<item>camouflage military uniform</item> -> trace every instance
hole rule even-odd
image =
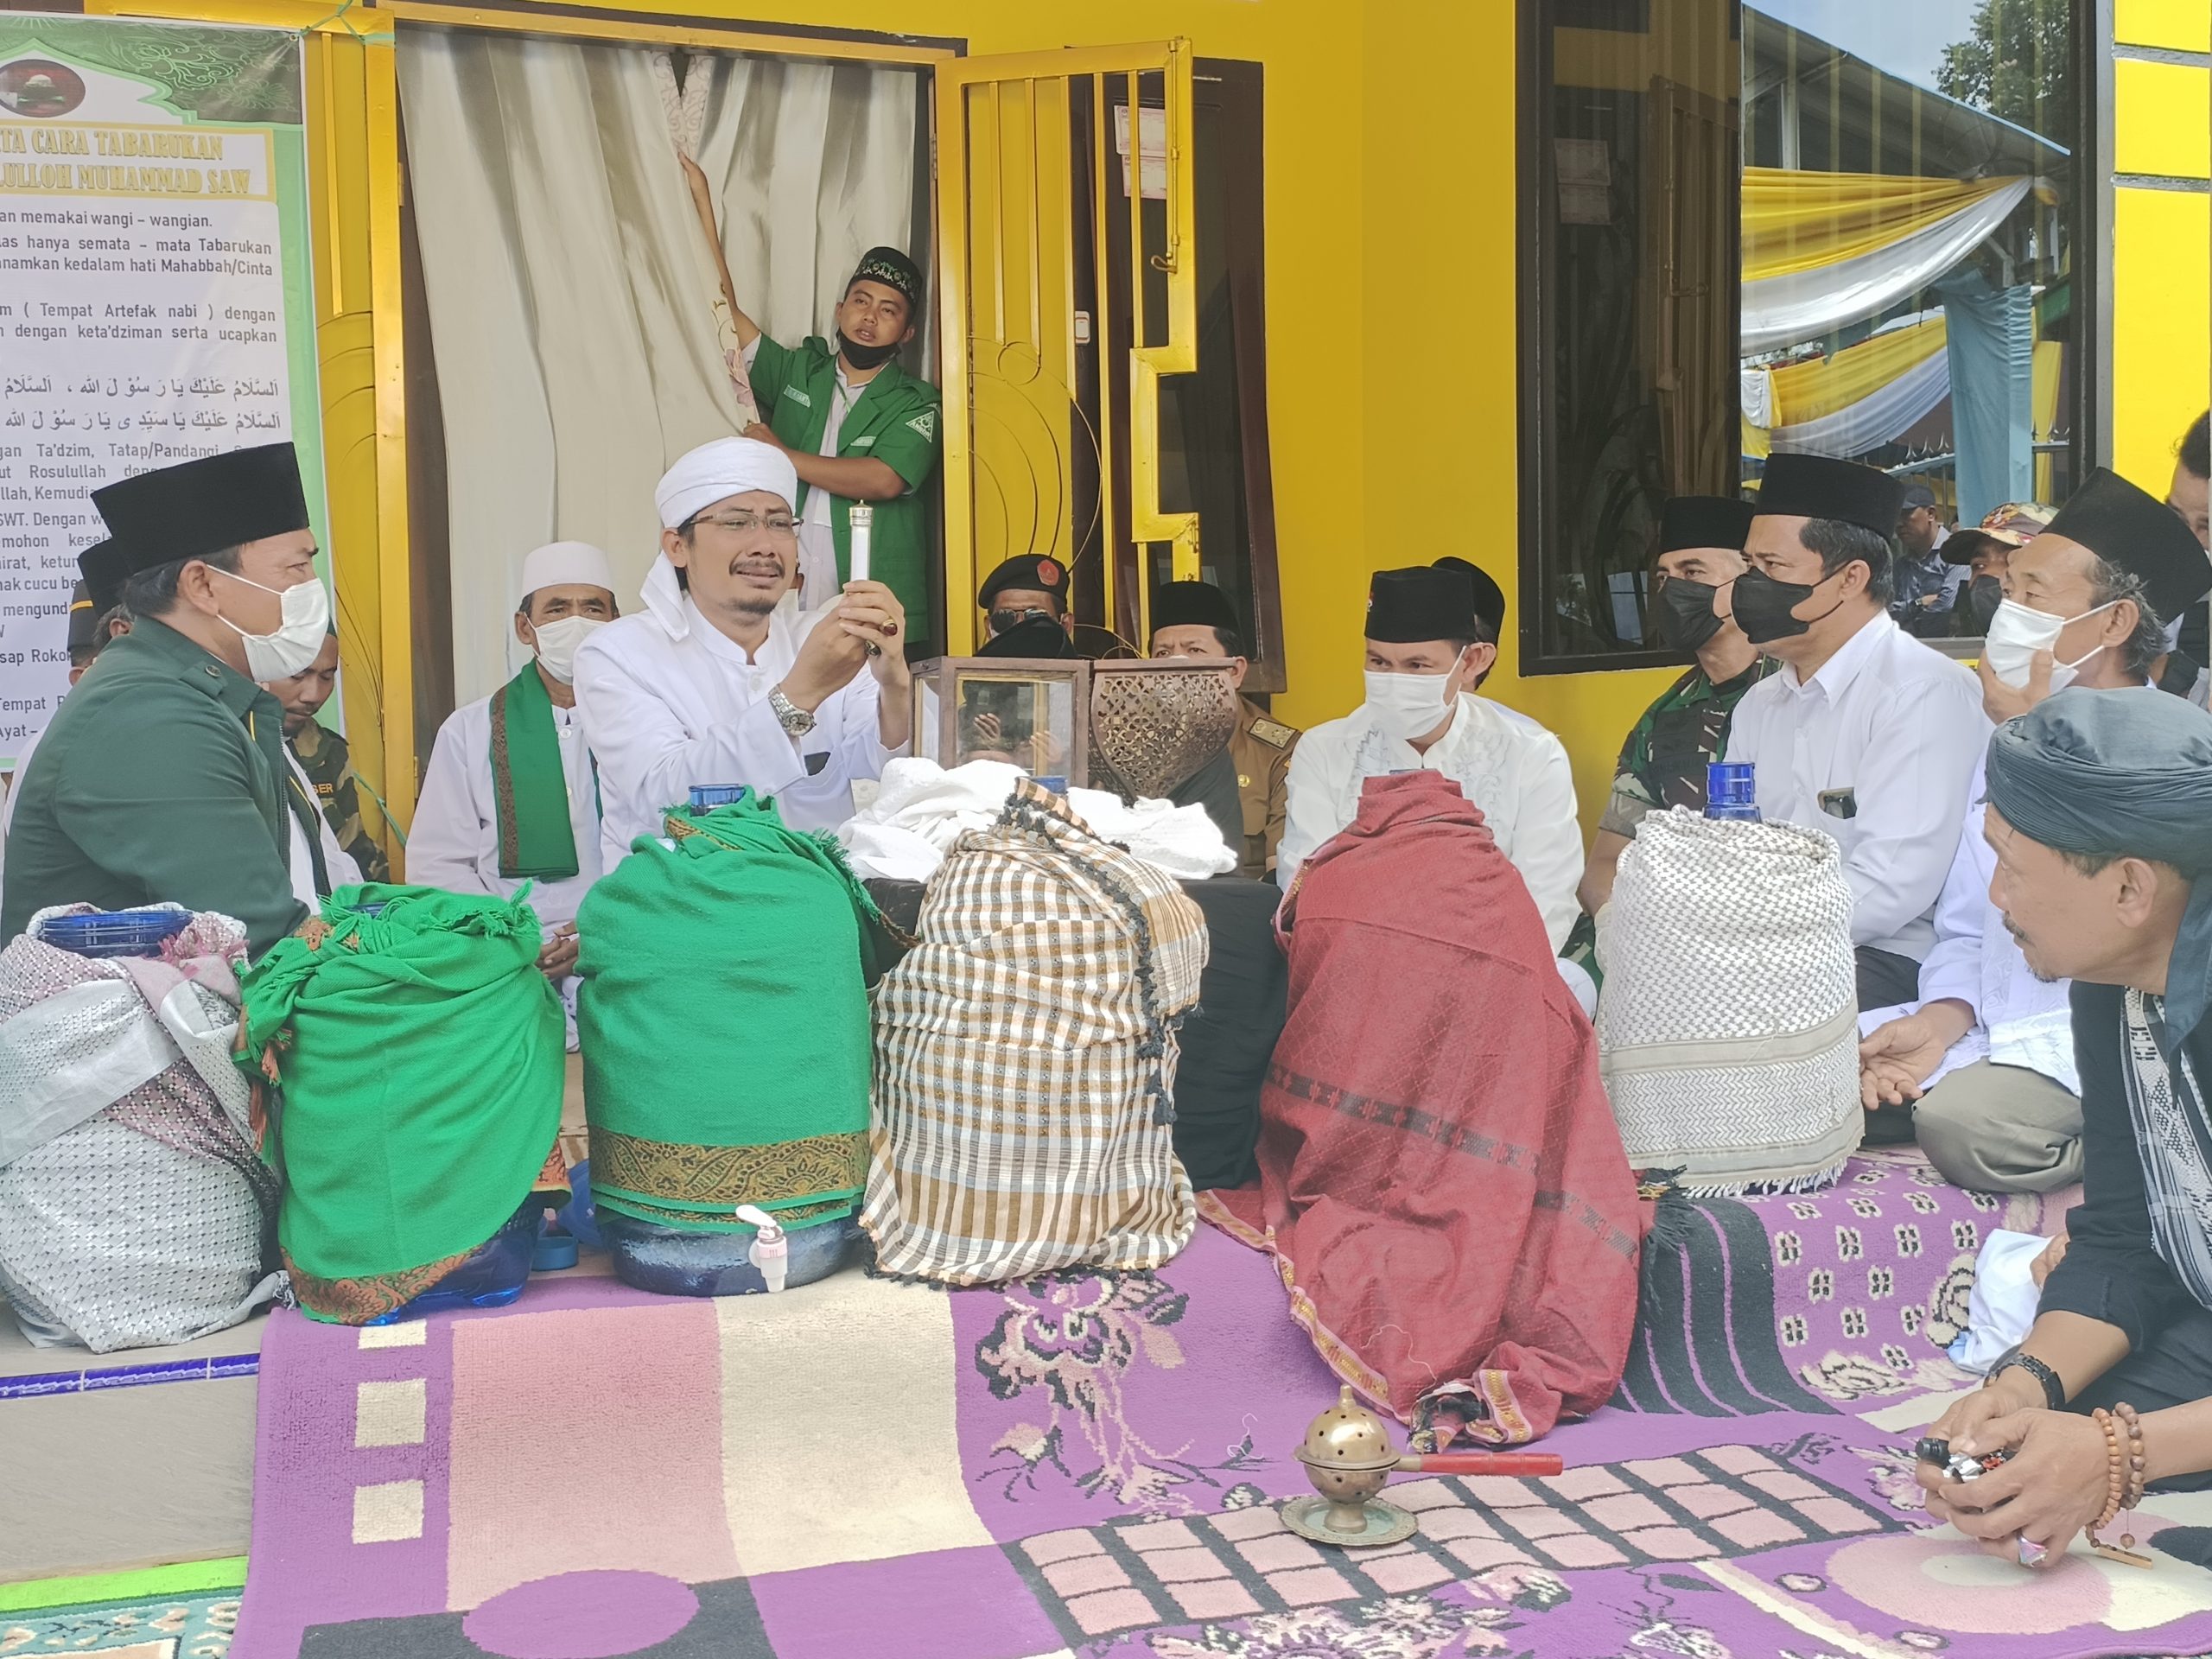
[[[350,771],[348,743],[340,734],[311,721],[289,741],[296,758],[315,789],[316,798],[340,848],[356,861],[365,881],[385,882],[391,879],[387,855],[364,829],[355,775]]]
[[[1706,802],[1707,766],[1724,758],[1732,710],[1751,686],[1778,666],[1772,659],[1762,657],[1743,673],[1717,686],[1694,664],[1643,712],[1624,745],[1600,829],[1633,837],[1637,822],[1649,810],[1681,805],[1701,810]]]

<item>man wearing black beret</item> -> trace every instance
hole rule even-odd
[[[1227,753],[1236,774],[1243,837],[1230,844],[1241,855],[1238,874],[1255,880],[1271,876],[1286,820],[1287,774],[1300,732],[1275,719],[1246,696]],[[1229,661],[1233,680],[1241,689],[1249,668],[1235,607],[1226,593],[1209,582],[1191,581],[1164,584],[1152,594],[1150,654],[1155,658],[1191,658]]]
[[[257,956],[307,919],[313,899],[328,890],[318,810],[297,784],[284,754],[281,707],[256,681],[287,678],[314,662],[330,626],[329,597],[315,569],[315,546],[293,445],[288,442],[212,455],[104,486],[92,496],[123,556],[132,630],[107,646],[99,669],[62,702],[20,783],[0,900],[0,934],[14,938],[40,908],[82,901],[111,910],[164,901],[230,915],[245,925]]]
[[[1071,639],[1068,567],[1051,556],[1030,554],[1005,559],[988,574],[979,591],[978,602],[984,613],[984,634],[978,655],[1042,658],[1073,658],[1078,655]]]
[[[1764,818],[1821,830],[1837,840],[1852,894],[1860,1007],[1874,1009],[1907,1001],[1916,995],[1919,965],[1935,943],[1934,912],[1962,830],[1967,783],[1989,730],[1974,673],[1901,631],[1887,613],[1904,486],[1883,471],[1828,457],[1782,454],[1769,460],[1745,546],[1749,569],[1732,584],[1727,605],[1748,640],[1783,666],[1745,694],[1732,721],[1726,760],[1754,765],[1757,804]]]

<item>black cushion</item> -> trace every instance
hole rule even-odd
[[[1287,963],[1274,936],[1274,918],[1281,894],[1272,882],[1226,876],[1182,884],[1206,917],[1210,949],[1198,1007],[1183,1020],[1175,1091],[1174,1147],[1195,1188],[1240,1186],[1257,1179],[1255,1149],[1259,1130],[1260,1094],[1287,1014]]]

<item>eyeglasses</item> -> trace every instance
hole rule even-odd
[[[1057,620],[1049,611],[1035,608],[1018,609],[994,609],[988,613],[988,621],[991,633],[995,636],[1003,634],[1031,620]]]
[[[794,520],[789,514],[772,512],[765,516],[742,512],[715,517],[696,516],[687,521],[683,529],[708,526],[730,535],[747,535],[760,530],[779,537],[792,535],[795,529]]]

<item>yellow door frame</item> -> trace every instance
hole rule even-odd
[[[1197,368],[1192,115],[1192,51],[1187,39],[1160,42],[964,58],[938,66],[935,77],[938,176],[936,247],[939,274],[946,612],[950,649],[957,655],[973,652],[977,627],[976,610],[963,597],[977,591],[971,368],[975,275],[969,270],[972,219],[997,206],[995,194],[982,207],[970,201],[969,92],[993,84],[1094,79],[1095,154],[1092,203],[1099,293],[1105,293],[1109,163],[1105,78],[1126,78],[1130,124],[1128,167],[1141,175],[1142,158],[1140,76],[1163,77],[1167,173],[1166,248],[1148,261],[1167,275],[1167,338],[1162,345],[1131,348],[1127,391],[1129,432],[1129,538],[1137,544],[1171,541],[1175,579],[1196,579],[1199,574],[1198,515],[1160,511],[1159,468],[1159,381],[1163,375],[1192,372]],[[1109,627],[1116,616],[1112,442],[1106,435],[1099,454],[1103,601]],[[1141,188],[1129,193],[1131,292],[1137,339],[1144,337],[1144,251]],[[1149,566],[1140,557],[1137,601],[1140,640],[1149,635]],[[1101,372],[1098,429],[1111,433],[1111,375]],[[1109,350],[1102,302],[1092,346],[1104,361]],[[1071,314],[1065,321],[1073,351]]]
[[[429,0],[84,0],[86,15],[156,21],[228,24],[304,31],[309,213],[330,539],[328,564],[340,603],[346,733],[356,771],[379,788],[388,817],[376,832],[401,871],[404,850],[393,833],[411,823],[419,764],[416,744],[400,236],[403,190],[394,24],[399,22],[580,39],[745,51],[788,57],[933,67],[957,58],[958,43],[763,31],[694,10],[671,18],[664,0],[605,0],[587,10],[538,13],[524,0],[508,6]]]

